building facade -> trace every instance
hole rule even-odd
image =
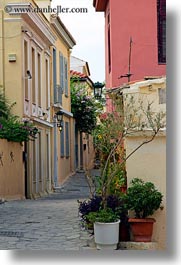
[[[75,172],[74,159],[74,150],[75,134],[74,136],[75,126],[72,112],[71,111],[70,81],[70,58],[71,50],[76,43],[72,36],[61,21],[60,18],[55,15],[51,15],[50,21],[52,30],[56,36],[56,40],[55,45],[52,49],[52,107],[53,105],[52,114],[52,118],[56,117],[56,113],[61,110],[63,114],[62,128],[61,132],[58,127],[54,123],[53,136],[53,159],[54,163],[53,167],[54,185],[59,187],[69,176]]]
[[[74,154],[72,146],[74,145],[74,126],[71,111],[69,71],[70,65],[70,51],[76,43],[73,38],[59,18],[55,17],[50,14],[45,15],[40,12],[33,12],[40,2],[46,7],[50,5],[50,1],[22,1],[12,0],[10,4],[8,0],[2,0],[0,6],[0,84],[4,89],[6,97],[12,102],[17,102],[13,110],[24,122],[30,121],[37,127],[38,131],[37,139],[24,144],[24,152],[22,156],[24,159],[23,170],[25,197],[30,198],[35,198],[52,190],[52,187],[61,185],[66,178],[74,172]],[[57,116],[56,114],[60,109],[63,113],[62,132],[57,126]],[[5,12],[5,6],[8,12]]]
[[[130,81],[137,80],[141,80],[147,76],[162,76],[166,75],[166,0],[150,0],[146,2],[143,0],[138,1],[134,0],[130,0],[126,1],[122,0],[94,0],[93,2],[96,12],[105,12],[105,36],[106,80],[106,87],[109,88],[117,87]]]

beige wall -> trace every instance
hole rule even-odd
[[[126,164],[128,183],[128,187],[131,180],[136,177],[144,180],[145,181],[149,181],[154,183],[157,188],[163,195],[163,200],[162,204],[164,208],[161,210],[157,210],[153,216],[156,220],[156,223],[154,225],[153,241],[157,241],[160,249],[164,249],[166,246],[166,137],[164,135],[156,137],[154,141],[150,143],[145,145],[141,148],[127,160]],[[128,137],[125,142],[126,150],[127,155],[139,145],[144,139],[141,137]]]
[[[0,139],[0,156],[2,157],[0,161],[0,198],[11,199],[20,199],[24,198],[24,174],[23,153],[23,148],[20,144],[20,143],[9,142],[5,140]]]
[[[163,195],[163,210],[157,210],[153,216],[156,220],[156,223],[154,225],[154,231],[152,240],[158,242],[158,249],[165,249],[166,245],[166,128],[162,128],[159,133],[153,141],[149,143],[144,145],[131,156],[126,162],[127,178],[128,186],[129,188],[130,182],[133,178],[140,178],[145,181],[149,181],[154,183],[157,188]],[[166,103],[165,99],[166,79],[165,77],[156,79],[137,82],[131,84],[129,89],[125,89],[124,94],[130,94],[134,96],[136,100],[134,105],[139,104],[140,98],[143,102],[143,106],[148,106],[148,102],[152,104],[151,108],[155,113],[160,112],[166,113]],[[151,134],[150,127],[142,133],[136,133],[132,136],[126,137],[125,141],[126,157],[141,144],[145,141],[145,137],[149,140]]]
[[[83,134],[83,169],[85,170],[89,169],[88,170],[93,168],[94,164],[94,158],[95,154],[93,144],[93,137],[90,135],[87,136],[84,132]]]

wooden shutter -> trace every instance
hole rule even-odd
[[[60,144],[60,149],[61,157],[64,157],[65,155],[65,150],[64,135],[64,131],[65,133],[64,126],[64,121],[62,121],[62,131],[60,133],[60,141],[61,139]]]
[[[64,79],[65,85],[64,83],[65,91],[65,96],[69,97],[68,96],[68,65],[67,60],[68,59],[64,58]]]
[[[57,103],[58,101],[57,86],[57,74],[56,70],[57,72],[56,59],[56,51],[57,50],[53,49],[53,80],[54,94],[54,103]]]
[[[59,99],[59,103],[62,104],[62,94],[64,87],[63,85],[64,81],[63,70],[64,66],[63,59],[63,55],[61,52],[59,57],[60,71],[60,86],[58,90]]]
[[[68,158],[70,155],[70,149],[69,151],[70,147],[70,143],[69,145],[70,138],[69,133],[69,122],[66,122],[65,125],[65,135],[66,139],[65,137],[66,147],[66,157]]]

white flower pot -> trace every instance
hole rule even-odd
[[[119,241],[119,227],[120,219],[119,221],[111,223],[105,223],[95,222],[94,225],[94,232],[95,242],[98,250],[99,249],[106,249],[113,250],[117,249],[117,245]]]

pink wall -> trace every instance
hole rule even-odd
[[[155,76],[166,75],[166,64],[158,64],[157,35],[157,0],[151,0],[147,1],[143,0],[113,0],[108,3],[105,13],[106,25],[105,29],[106,59],[106,87],[108,88],[115,87],[127,82],[127,78],[118,79],[119,76],[128,73],[128,64],[129,46],[130,36],[132,36],[133,43],[132,48],[131,71],[134,75],[131,77],[131,81],[143,79],[146,76]],[[110,8],[110,26],[111,48],[111,54],[112,68],[109,74],[108,59],[108,42],[107,15]]]

